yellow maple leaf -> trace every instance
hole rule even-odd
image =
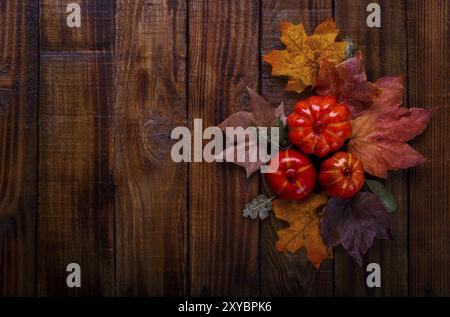
[[[327,201],[327,196],[324,194],[313,194],[304,200],[299,201],[291,200],[277,200],[273,201],[273,210],[277,218],[287,221],[291,225],[287,228],[279,230],[277,232],[279,239],[276,246],[278,251],[288,251],[292,253],[305,246],[307,258],[313,263],[316,268],[319,268],[322,261],[327,258],[333,259],[332,249],[326,247],[320,235],[319,229],[320,219],[320,211]]]
[[[264,61],[272,65],[272,76],[285,76],[290,78],[284,90],[291,91],[302,92],[306,87],[314,85],[319,72],[319,60],[326,59],[335,64],[341,63],[345,56],[345,50],[348,44],[347,42],[334,42],[339,32],[333,19],[329,18],[318,26],[310,37],[306,32],[302,23],[297,25],[287,22],[281,22],[280,26],[281,36],[281,42],[286,46],[286,50],[274,50],[262,57]]]

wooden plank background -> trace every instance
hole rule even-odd
[[[73,0],[82,7],[82,28],[66,27],[66,0],[0,0],[0,296],[409,296],[450,296],[450,245],[450,169],[449,48],[450,1],[362,0]],[[306,260],[303,250],[291,255],[275,251],[276,230],[284,224],[272,217],[260,224],[241,217],[243,205],[257,195],[259,188],[258,174],[246,179],[244,171],[230,164],[203,163],[177,164],[170,160],[171,130],[178,125],[193,128],[195,118],[202,118],[204,127],[219,124],[227,115],[248,107],[247,86],[258,91],[273,104],[283,101],[290,110],[299,95],[284,92],[285,79],[270,77],[270,66],[261,62],[261,56],[281,46],[278,29],[280,21],[303,22],[310,33],[316,25],[329,16],[336,18],[342,36],[350,34],[364,54],[369,78],[374,79],[384,75],[408,74],[406,102],[410,106],[440,107],[426,132],[412,144],[430,160],[426,164],[407,171],[391,173],[387,183],[396,196],[399,207],[394,216],[394,241],[376,241],[363,263],[378,262],[382,269],[382,288],[365,288],[365,272],[339,247],[335,249],[335,259],[326,261],[318,271]],[[82,266],[82,288],[66,288],[66,265],[72,261]],[[368,28],[366,7],[369,2],[378,2],[382,9],[382,28]]]

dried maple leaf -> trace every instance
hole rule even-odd
[[[287,228],[279,230],[277,232],[279,239],[276,246],[278,251],[285,251],[294,252],[305,246],[307,258],[313,263],[316,268],[319,268],[322,261],[327,258],[333,258],[332,249],[326,247],[322,240],[319,230],[320,216],[320,212],[327,200],[326,194],[313,194],[304,200],[299,201],[293,200],[274,200],[272,206],[276,217],[288,222],[290,226]]]
[[[320,61],[320,68],[317,80],[314,88],[316,93],[320,95],[334,95],[339,101],[344,102],[349,106],[350,111],[353,116],[357,116],[362,111],[370,107],[374,100],[380,93],[380,88],[376,85],[368,81],[366,76],[364,64],[361,52],[358,52],[355,57],[350,58],[341,63],[336,65],[327,60]]]
[[[219,128],[226,133],[226,127],[232,127],[234,128],[241,127],[245,129],[249,127],[272,127],[279,118],[285,125],[286,119],[284,105],[282,103],[276,108],[271,105],[258,94],[249,88],[247,88],[250,99],[250,104],[251,112],[245,111],[240,111],[231,115],[219,124]],[[245,168],[247,177],[259,170],[264,163],[259,159],[258,152],[257,142],[250,140],[246,137],[245,142],[241,142],[232,147],[227,148],[216,156],[222,158],[233,157],[232,163],[241,166]],[[240,153],[244,153],[244,157],[234,157]],[[250,160],[253,156],[254,160]]]
[[[391,239],[391,225],[390,216],[383,203],[373,193],[363,192],[357,194],[354,198],[350,199],[333,198],[329,199],[324,209],[324,214],[321,220],[320,227],[320,232],[324,242],[329,247],[333,247],[341,244],[360,266],[362,265],[362,257],[372,245],[374,238],[385,239]]]
[[[395,170],[408,168],[426,162],[425,158],[410,146],[406,142],[421,134],[426,127],[435,109],[407,108],[401,107],[404,91],[403,85],[404,77],[384,77],[374,83],[381,89],[380,95],[375,99],[370,108],[362,112],[359,116],[352,120],[352,126],[353,134],[348,144],[348,151],[360,159],[366,172],[377,177],[387,178],[389,170]]]
[[[317,75],[319,70],[319,60],[326,59],[336,64],[342,61],[345,56],[345,50],[348,44],[347,42],[335,42],[336,37],[339,32],[334,21],[330,17],[315,29],[314,34],[310,36],[306,33],[303,24],[294,25],[288,22],[280,22],[281,39],[282,43],[286,46],[286,50],[274,50],[263,57],[264,61],[272,65],[272,76],[287,76],[289,80],[285,88],[288,91],[295,91],[299,93],[307,87],[315,84]]]

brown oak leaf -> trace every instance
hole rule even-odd
[[[401,107],[404,93],[404,77],[384,77],[374,83],[381,89],[380,94],[373,102],[370,108],[360,113],[358,117],[352,120],[352,129],[353,133],[348,144],[348,151],[360,159],[366,172],[377,177],[387,178],[389,170],[395,170],[408,168],[427,161],[426,159],[406,142],[421,134],[426,127],[435,109],[409,108]]]
[[[327,200],[326,194],[313,194],[304,200],[299,201],[293,200],[274,200],[272,206],[276,217],[289,222],[289,227],[277,231],[279,239],[276,245],[278,251],[287,251],[292,253],[305,246],[307,259],[312,262],[316,268],[319,268],[322,261],[327,258],[332,259],[333,257],[332,249],[326,247],[320,235],[319,229],[320,217],[320,213]]]
[[[313,35],[309,36],[305,30],[303,24],[296,25],[288,22],[280,22],[281,42],[286,46],[286,50],[274,50],[262,57],[264,61],[272,65],[272,76],[286,76],[289,80],[285,88],[288,91],[295,91],[300,93],[307,87],[315,84],[319,69],[319,60],[326,59],[335,64],[341,62],[345,57],[345,50],[348,44],[347,42],[334,42],[339,32],[333,19],[329,18],[318,26],[315,30]]]
[[[341,102],[345,102],[349,107],[352,116],[357,116],[360,112],[365,110],[370,107],[374,100],[381,92],[379,87],[367,80],[362,54],[358,52],[355,57],[350,58],[337,65],[327,60],[320,61],[320,68],[317,80],[314,88],[316,93],[320,95],[333,95]]]
[[[247,111],[240,111],[231,115],[217,126],[224,132],[226,132],[226,128],[229,127],[236,128],[241,127],[245,129],[249,127],[273,127],[277,119],[280,119],[285,125],[286,119],[284,106],[282,102],[278,107],[274,107],[271,105],[258,94],[249,88],[247,88],[250,99],[249,105],[250,103],[251,112]],[[258,150],[257,141],[246,138],[244,142],[236,142],[233,147],[228,147],[222,152],[216,155],[216,157],[224,158],[231,157],[234,159],[230,162],[245,168],[247,177],[259,170],[264,163],[260,159],[258,155]],[[242,152],[243,157],[239,156]]]
[[[333,247],[341,244],[346,250],[356,261],[361,266],[363,256],[372,245],[374,238],[385,239],[391,239],[391,222],[390,215],[382,201],[373,194],[368,192],[361,192],[351,199],[343,199],[334,197],[329,199],[324,209],[324,214],[321,220],[320,227],[320,232],[324,242],[329,247]]]

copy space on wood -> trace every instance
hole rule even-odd
[[[40,63],[39,166],[38,271],[38,295],[113,295],[115,290],[114,253],[114,188],[112,176],[112,116],[114,97],[114,85],[115,1],[83,1],[85,12],[80,30],[66,28],[65,16],[66,1],[42,0],[40,13],[41,29]],[[65,267],[71,262],[81,264],[82,288],[67,288]]]
[[[36,1],[18,0],[20,1],[3,1],[0,5],[0,296],[34,296],[35,266],[35,245],[36,193],[37,131],[37,59],[38,37],[37,31],[38,19],[38,7]]]
[[[408,68],[408,98],[410,106],[427,107],[439,107],[426,131],[413,142],[414,147],[429,159],[428,163],[410,170],[410,193],[409,197],[410,207],[409,256],[410,261],[409,280],[411,296],[450,296],[450,274],[449,270],[450,258],[450,220],[449,213],[450,207],[449,186],[450,126],[449,90],[450,92],[449,76],[450,72],[449,35],[450,3],[446,1],[432,0],[434,1],[415,1],[407,2]]]
[[[191,163],[189,167],[189,193],[191,289],[192,295],[235,296],[245,295],[250,296],[259,294],[258,231],[258,223],[242,217],[242,211],[245,204],[253,199],[258,194],[258,175],[253,175],[250,179],[246,179],[244,170],[231,164],[219,163]],[[202,118],[204,127],[217,125],[227,116],[243,108],[248,101],[246,91],[247,85],[255,90],[258,86],[259,70],[258,42],[259,7],[257,1],[247,0],[213,1],[189,0],[189,48],[188,91],[189,119]]]
[[[116,184],[116,240],[117,296],[179,296],[187,294],[187,281],[189,277],[187,253],[187,165],[173,162],[170,155],[172,142],[171,131],[178,126],[187,126],[186,87],[186,1],[118,1],[116,63],[116,80],[114,177]]]

